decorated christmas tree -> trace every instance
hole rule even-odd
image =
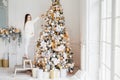
[[[44,22],[42,26],[43,27],[43,31],[41,32],[38,40],[36,46],[35,60],[35,66],[40,68],[44,70],[45,71],[49,71],[53,68],[58,69],[66,69],[70,72],[73,72],[74,63],[73,62],[72,56],[73,54],[70,47],[69,43],[69,39],[68,34],[65,27],[65,19],[63,14],[63,10],[59,0],[52,0],[52,6],[50,6],[50,8],[46,13],[41,16],[44,20]]]

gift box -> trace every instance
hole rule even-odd
[[[37,69],[37,78],[39,79],[43,79],[43,70],[41,69]]]
[[[50,76],[49,74],[50,78],[51,79],[59,79],[60,77],[60,71],[56,69],[54,70],[50,70]]]
[[[32,76],[33,78],[37,78],[37,76],[38,68],[33,68],[32,71]]]
[[[3,60],[1,58],[0,60],[0,67],[2,67],[2,66],[3,62],[2,64]]]
[[[50,78],[50,79],[54,79],[55,75],[55,71],[54,70],[50,70],[50,76],[49,74]]]
[[[67,75],[67,69],[61,69],[60,72],[60,76],[61,78],[65,78]]]
[[[3,59],[3,67],[6,67],[4,68],[9,67],[9,60]]]
[[[60,79],[60,70],[56,69],[55,70],[55,79]]]
[[[49,72],[43,72],[43,79],[49,79]]]

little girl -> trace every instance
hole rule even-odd
[[[25,17],[24,27],[25,33],[25,52],[24,57],[28,58],[28,50],[30,42],[30,40],[33,36],[34,38],[34,26],[35,22],[37,22],[38,21],[40,17],[35,18],[33,21],[32,18],[30,14],[26,14]]]

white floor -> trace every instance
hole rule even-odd
[[[14,69],[2,68],[0,68],[0,80],[51,80],[46,78],[44,79],[38,79],[34,78],[29,75],[25,73],[19,73],[18,71],[17,75],[14,76]],[[68,80],[69,78],[68,76],[67,78],[62,78],[57,80]],[[56,79],[55,78],[55,80],[56,80]]]

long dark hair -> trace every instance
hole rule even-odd
[[[28,16],[31,16],[31,14],[27,14],[25,15],[24,24],[24,28],[25,30],[25,25],[27,21]]]

